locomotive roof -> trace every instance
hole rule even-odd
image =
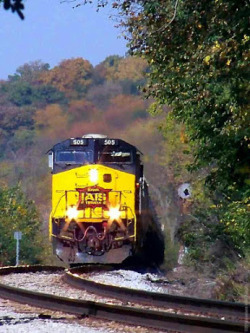
[[[53,146],[48,152],[53,151],[59,149],[66,149],[70,147],[88,146],[89,141],[90,142],[98,142],[103,146],[117,147],[124,148],[129,148],[141,154],[143,154],[136,147],[121,139],[113,138],[105,136],[107,135],[95,134],[88,134],[81,137],[79,137],[69,138],[58,143]],[[84,145],[78,144],[75,145],[71,143],[75,141],[73,140],[84,140]]]

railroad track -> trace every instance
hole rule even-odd
[[[174,295],[163,293],[152,292],[128,288],[113,286],[114,285],[101,284],[81,276],[83,274],[87,274],[93,272],[105,272],[113,269],[113,266],[95,265],[97,266],[84,266],[76,268],[73,268],[66,270],[63,280],[72,286],[81,289],[103,296],[107,296],[119,299],[128,302],[142,303],[146,305],[150,305],[156,307],[172,308],[192,312],[215,314],[222,317],[226,315],[227,316],[242,318],[244,321],[246,309],[249,312],[249,306],[246,308],[246,305],[242,303],[229,302],[198,298]]]
[[[169,313],[162,311],[149,310],[124,306],[113,305],[97,302],[79,300],[56,296],[27,290],[0,284],[0,297],[10,299],[19,302],[50,309],[69,313],[84,317],[95,317],[95,318],[122,322],[128,324],[132,324],[150,327],[162,330],[174,330],[180,332],[214,333],[227,332],[247,332],[246,323],[239,321],[225,320],[186,315],[169,314]],[[65,268],[50,266],[23,266],[19,267],[0,268],[0,275],[4,275],[12,273],[23,273],[47,271],[48,272],[62,271]],[[83,288],[79,283],[86,283],[85,279],[76,276],[80,273],[79,268],[68,270],[65,275],[64,280],[75,286]],[[141,298],[141,302],[145,302],[149,303],[156,302],[152,296],[156,297],[157,293],[151,293],[150,297],[143,301],[143,296],[135,290],[131,293],[129,289],[130,294],[129,299],[133,293],[137,294],[137,297]],[[117,297],[122,294],[114,296],[114,288],[118,289],[118,287],[112,287],[113,291],[112,294],[105,290],[105,296]],[[185,311],[188,306],[188,302],[183,298],[178,297],[180,305],[183,300]],[[243,307],[236,305],[237,309],[236,311],[238,318],[242,313],[239,316],[239,309]],[[90,266],[84,269],[89,272],[94,269]],[[196,299],[197,303],[191,305],[197,308],[199,299]],[[163,306],[164,300],[156,300]],[[208,310],[211,311],[213,301],[212,300]],[[123,288],[123,297],[128,288]],[[99,285],[99,292],[104,287]],[[173,300],[176,296],[171,299],[171,304],[175,303]],[[233,313],[232,306],[232,302],[230,312]],[[96,285],[94,281],[88,281]],[[203,305],[199,307],[204,310]],[[99,270],[96,266],[94,270]],[[190,302],[192,298],[188,298]],[[228,302],[220,302],[221,304]]]

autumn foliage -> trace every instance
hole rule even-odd
[[[92,82],[92,79],[91,79],[93,68],[89,61],[85,60],[81,58],[63,60],[60,64],[49,71],[46,71],[40,75],[39,79],[40,83],[47,85],[51,85],[56,88],[60,91],[64,93],[68,97],[75,98],[84,94],[89,86]]]

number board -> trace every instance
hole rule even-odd
[[[74,138],[70,139],[70,145],[73,146],[83,146],[87,145],[87,139],[83,138]]]
[[[107,146],[117,146],[118,144],[118,140],[114,139],[103,139],[102,141],[102,145]]]

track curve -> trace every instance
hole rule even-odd
[[[80,276],[78,275],[83,273],[111,271],[119,266],[110,266],[96,265],[94,266],[83,266],[76,268],[67,269],[63,278],[63,280],[72,286],[80,289],[84,289],[90,292],[98,294],[102,296],[107,296],[121,299],[125,301],[147,304],[157,307],[172,307],[192,311],[215,313],[215,314],[239,317],[244,318],[246,310],[247,310],[249,314],[250,306],[243,303],[239,303],[197,298],[160,293],[134,289],[99,283]]]
[[[124,322],[128,324],[140,325],[163,330],[168,330],[172,329],[181,332],[201,332],[205,333],[236,332],[244,332],[244,324],[241,322],[225,321],[208,318],[171,314],[164,312],[134,308],[126,306],[110,305],[102,303],[89,301],[83,301],[36,292],[0,284],[0,297],[10,299],[15,301],[58,311],[62,311],[86,317],[95,317],[99,319],[106,319],[114,321]],[[52,272],[63,270],[65,268],[54,266],[23,266],[19,267],[0,268],[0,275],[12,273],[22,273],[47,271]]]

